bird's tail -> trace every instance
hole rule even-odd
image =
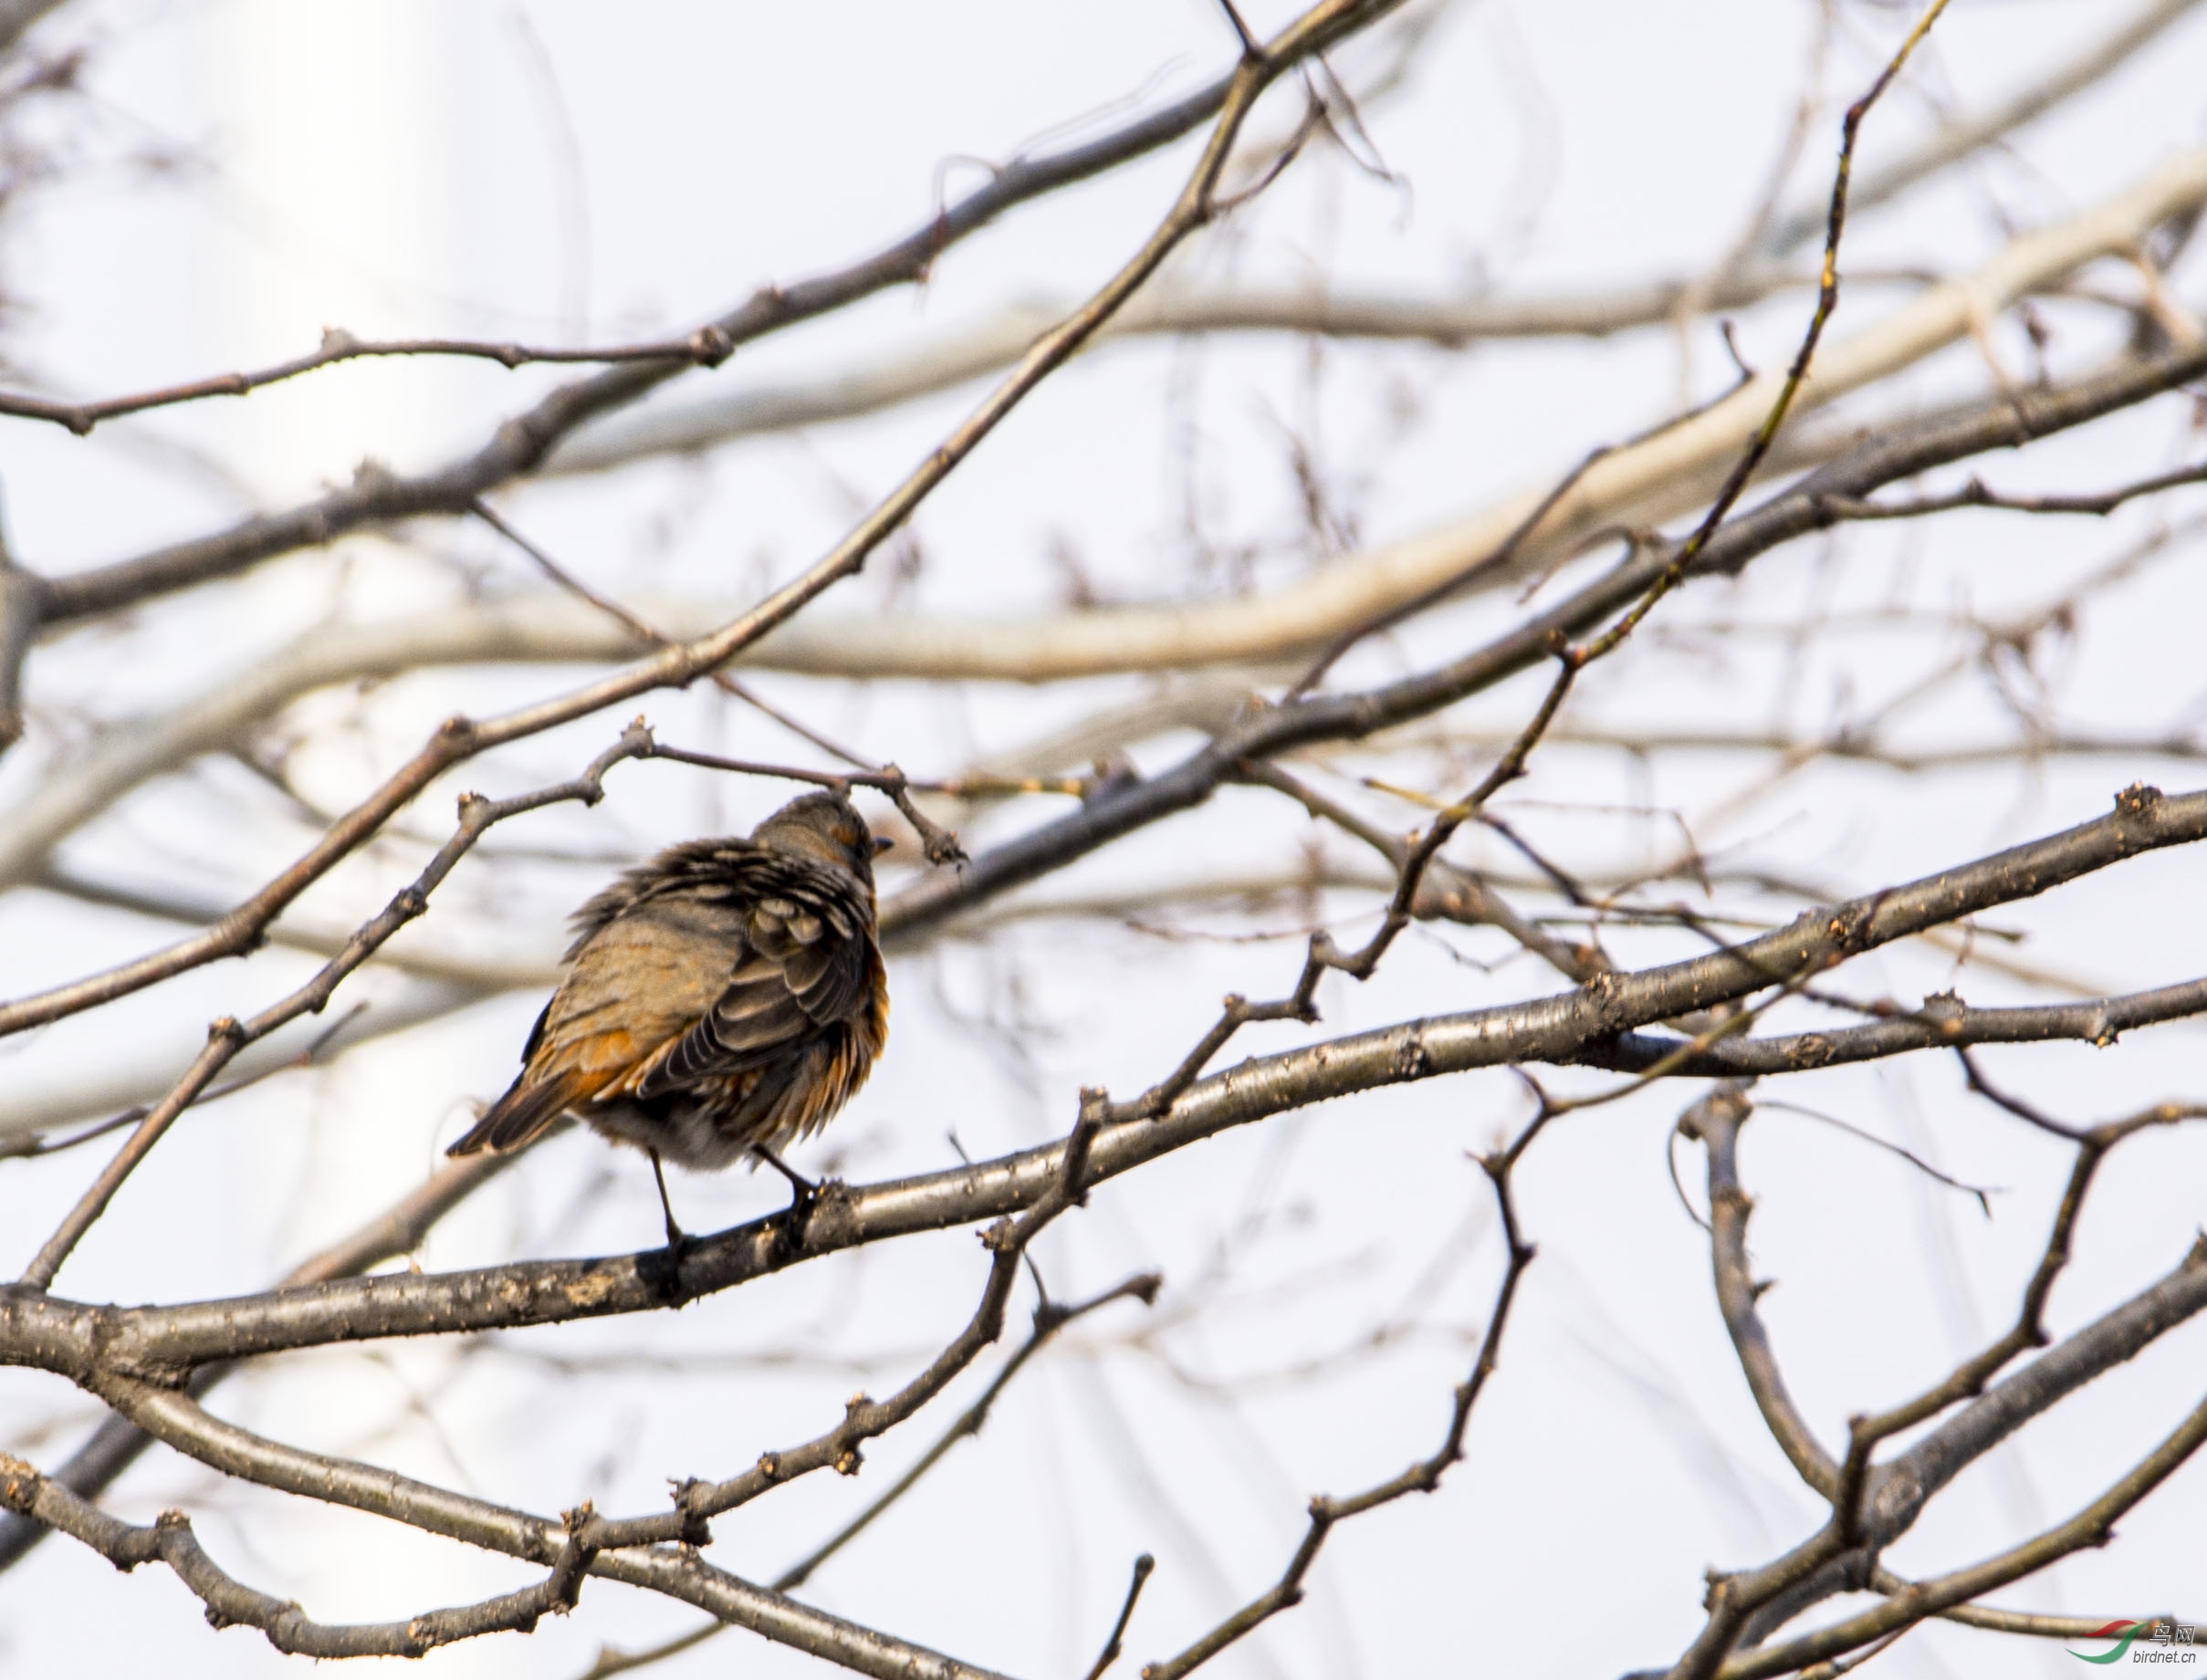
[[[501,1153],[517,1149],[539,1138],[570,1108],[590,1097],[607,1080],[604,1073],[572,1067],[532,1080],[526,1072],[487,1110],[475,1126],[446,1151],[455,1158],[487,1151]]]

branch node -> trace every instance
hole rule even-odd
[[[712,1485],[694,1477],[670,1483],[674,1505],[683,1520],[681,1538],[683,1545],[701,1547],[711,1543],[711,1535],[704,1505],[712,1491]],[[768,1458],[762,1457],[759,1467],[764,1471]]]
[[[728,332],[717,325],[709,323],[696,331],[687,341],[691,357],[701,366],[710,369],[717,367],[727,360],[735,349],[734,340]]]
[[[2164,796],[2159,788],[2141,780],[2132,784],[2115,796],[2114,807],[2117,817],[2141,821],[2149,821],[2156,814]]]
[[[602,1528],[592,1503],[587,1499],[561,1515],[568,1537],[554,1563],[552,1573],[545,1584],[549,1608],[553,1614],[567,1615],[578,1601],[582,1579],[597,1551],[593,1537]]]

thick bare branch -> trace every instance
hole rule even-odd
[[[1763,1680],[1858,1647],[1898,1629],[2029,1575],[2077,1550],[2107,1544],[2116,1521],[2172,1475],[2207,1441],[2207,1403],[2200,1404],[2138,1465],[2070,1519],[1992,1558],[1944,1576],[1914,1583],[1877,1606],[1792,1642],[1740,1654],[1716,1670],[1721,1680]],[[2201,1257],[2191,1269],[2207,1275],[2207,1257]]]
[[[1103,1127],[1087,1152],[1087,1183],[1101,1182],[1218,1132],[1354,1092],[1515,1061],[1569,1061],[1608,1036],[1807,977],[1896,939],[2047,890],[2145,851],[2207,840],[2207,792],[2171,797],[2136,788],[2121,796],[2114,813],[2056,835],[1804,916],[1783,929],[1737,946],[1637,973],[1607,973],[1562,996],[1411,1021],[1257,1059],[1193,1084],[1162,1118]],[[690,1298],[858,1244],[1007,1215],[1039,1205],[1064,1170],[1065,1148],[1050,1145],[948,1173],[824,1195],[795,1242],[778,1216],[699,1242],[669,1278],[664,1253],[592,1260],[534,1262],[435,1277],[369,1278],[251,1299],[118,1311],[21,1292],[0,1296],[0,1362],[32,1364],[81,1380],[101,1368],[173,1382],[204,1361],[392,1335],[450,1334],[658,1309],[674,1294]]]
[[[295,1603],[247,1588],[213,1562],[181,1512],[166,1512],[153,1524],[136,1528],[106,1515],[21,1460],[0,1453],[0,1505],[15,1515],[67,1533],[126,1571],[153,1560],[165,1563],[204,1604],[210,1625],[256,1627],[278,1651],[318,1658],[379,1656],[418,1657],[444,1644],[497,1632],[530,1632],[544,1614],[564,1614],[575,1602],[586,1555],[570,1544],[544,1582],[465,1607],[426,1612],[396,1623],[332,1626],[314,1622]]]
[[[1653,1034],[1629,1033],[1591,1049],[1585,1059],[1591,1065],[1637,1073],[1665,1060],[1679,1076],[1744,1079],[1886,1058],[1916,1050],[1986,1044],[2076,1040],[2105,1048],[2127,1030],[2207,1013],[2207,980],[2197,980],[2129,995],[2053,1005],[1988,1008],[1972,1007],[1949,993],[1926,998],[1920,1009],[1851,1028],[1764,1038],[1740,1038],[1710,1045],[1678,1059],[1681,1041]]]
[[[1928,1500],[1964,1468],[2026,1423],[2207,1306],[2207,1239],[2202,1240],[2174,1270],[2146,1290],[2090,1323],[1982,1394],[1873,1475],[1864,1511],[1865,1532],[1876,1539],[1899,1532],[1911,1523]]]
[[[487,1153],[446,1162],[421,1185],[338,1243],[314,1256],[286,1276],[278,1289],[297,1288],[362,1273],[373,1267],[418,1248],[435,1224],[479,1187],[503,1173],[518,1156]],[[120,1414],[110,1414],[50,1480],[77,1497],[93,1498],[113,1483],[152,1443],[152,1437]],[[12,1511],[0,1519],[0,1571],[11,1567],[46,1537],[48,1530],[33,1514]],[[185,1389],[195,1399],[203,1397],[237,1367],[222,1362],[199,1368]]]
[[[1323,570],[1251,600],[1102,609],[1004,625],[906,618],[887,625],[863,656],[875,673],[957,672],[1020,680],[1219,663],[1259,663],[1311,654],[1335,635],[1419,597],[1502,547],[1549,492],[1553,475],[1459,521]],[[2020,297],[2099,257],[2127,251],[2160,223],[2207,202],[2207,150],[2174,157],[2137,185],[2072,220],[2021,236],[1972,276],[1934,286],[1869,329],[1824,350],[1795,411],[1804,414],[1963,339]],[[1770,410],[1783,376],[1762,374],[1701,414],[1637,447],[1616,449],[1594,465],[1513,551],[1509,564],[1464,585],[1492,587],[1539,573],[1609,528],[1654,525],[1701,505]],[[853,637],[845,658],[861,658]]]
[[[698,1545],[707,1539],[706,1519],[818,1468],[856,1473],[861,1444],[915,1414],[1000,1334],[1004,1306],[1033,1237],[1082,1198],[1091,1143],[1100,1123],[1100,1104],[1086,1101],[1051,1183],[1017,1220],[1001,1220],[985,1237],[992,1257],[981,1304],[965,1330],[920,1373],[885,1402],[854,1397],[837,1426],[799,1447],[763,1456],[755,1468],[719,1485],[687,1481],[676,1488],[674,1510],[663,1516],[608,1520],[586,1510],[570,1517],[552,1567],[569,1600],[581,1570],[598,1572],[601,1555],[657,1544]],[[301,1451],[214,1419],[190,1395],[123,1378],[98,1383],[94,1391],[136,1426],[215,1469],[290,1493],[362,1509],[467,1543],[527,1558],[544,1550],[551,1525],[541,1519],[369,1466]],[[967,1675],[980,1672],[868,1630],[805,1611],[780,1595],[709,1570],[716,1614],[868,1674]],[[40,1508],[27,1497],[19,1513],[58,1525],[82,1514],[66,1502]],[[794,1214],[784,1220],[783,1237],[802,1243],[804,1220]],[[1155,1287],[1153,1279],[1138,1279],[1104,1299]],[[271,1608],[266,1616],[289,1634],[297,1626]],[[724,1606],[732,1587],[741,1591],[742,1614]],[[623,1580],[637,1581],[631,1560]],[[694,1550],[674,1555],[694,1564]],[[382,1629],[362,1639],[392,1637]]]
[[[539,472],[545,477],[597,473],[665,454],[699,451],[742,439],[870,414],[964,384],[1009,365],[1064,311],[1050,304],[1019,304],[966,327],[942,331],[915,349],[797,383],[753,386],[704,400],[615,417],[582,429],[556,447]],[[1425,342],[1453,350],[1483,340],[1554,337],[1597,338],[1670,322],[1692,287],[1674,279],[1574,297],[1428,298],[1319,291],[1158,291],[1135,302],[1096,343],[1196,333],[1293,333],[1349,339]],[[1783,290],[1815,287],[1815,274],[1766,268],[1737,277],[1700,301],[1709,309],[1741,308]]]
[[[379,1514],[441,1536],[551,1568],[558,1566],[570,1539],[565,1524],[435,1487],[376,1467],[309,1453],[258,1436],[213,1417],[181,1393],[127,1383],[111,1386],[101,1397],[163,1443],[218,1470],[284,1492]],[[883,1680],[998,1680],[987,1672],[790,1600],[706,1564],[692,1548],[592,1553],[586,1572],[664,1593],[772,1639]]]

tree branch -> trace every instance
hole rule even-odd
[[[1773,1439],[1808,1487],[1830,1499],[1837,1491],[1841,1467],[1817,1441],[1789,1393],[1755,1304],[1764,1286],[1755,1283],[1745,1249],[1746,1225],[1753,1204],[1740,1183],[1737,1160],[1738,1133],[1752,1110],[1736,1084],[1722,1084],[1687,1111],[1677,1124],[1679,1133],[1702,1143],[1707,1153],[1712,1265],[1719,1307],[1753,1399]]]
[[[2066,1522],[1977,1565],[1907,1587],[1875,1607],[1787,1643],[1745,1654],[1724,1664],[1717,1672],[1721,1680],[1763,1680],[1841,1654],[2036,1571],[2077,1550],[2108,1543],[2115,1522],[2181,1466],[2207,1439],[2207,1403],[2202,1403],[2148,1456],[2101,1496]],[[2207,1273],[2207,1260],[2194,1268]]]
[[[1062,1150],[1060,1167],[1042,1195],[1016,1220],[1002,1221],[984,1237],[992,1258],[981,1304],[968,1325],[923,1372],[886,1402],[854,1397],[836,1427],[795,1449],[764,1455],[754,1470],[716,1486],[690,1480],[676,1487],[674,1510],[663,1516],[608,1520],[586,1510],[568,1523],[565,1541],[553,1560],[556,1580],[599,1570],[601,1554],[675,1541],[692,1548],[709,1539],[706,1520],[804,1474],[826,1467],[856,1474],[860,1445],[914,1414],[1000,1333],[1004,1305],[1030,1244],[1052,1220],[1082,1199],[1089,1146],[1101,1122],[1099,1103],[1084,1101],[1083,1114]],[[365,1510],[437,1534],[524,1558],[541,1554],[549,1541],[547,1521],[370,1466],[298,1450],[210,1417],[189,1395],[121,1377],[99,1381],[94,1391],[138,1427],[217,1470],[287,1492]],[[732,1617],[758,1631],[872,1675],[975,1674],[960,1664],[793,1605],[780,1594],[746,1587],[750,1615]],[[1154,1287],[1154,1280],[1142,1278],[1104,1299]],[[735,1579],[711,1570],[723,1600]],[[702,1570],[691,1551],[675,1556]],[[56,1521],[52,1509],[40,1509],[40,1520]]]
[[[1249,604],[1117,610],[1083,614],[1028,657],[1062,673],[1306,654],[1337,631],[1414,598],[1501,544],[1543,496],[1529,489],[1468,520],[1277,592],[1257,623]],[[54,626],[221,576],[294,548],[325,543],[354,528],[430,514],[459,515],[486,492],[538,464],[549,445],[591,416],[633,400],[655,377],[623,368],[554,394],[475,458],[419,479],[401,479],[376,468],[319,503],[134,559],[42,582],[42,622]],[[1878,326],[1830,350],[1801,395],[1804,412],[1908,365],[1960,339],[2007,305],[2100,256],[2127,250],[2159,224],[2207,201],[2207,151],[2174,157],[2138,185],[2072,220],[2021,237],[1972,277],[1935,286]],[[1539,572],[1604,528],[1670,517],[1703,496],[1708,477],[1731,461],[1767,411],[1779,381],[1765,374],[1689,423],[1637,449],[1616,452],[1589,473],[1516,554],[1510,578]],[[736,342],[865,294],[835,292],[831,304],[818,283],[760,297],[716,323]],[[900,269],[879,285],[914,277]]]
[[[1164,1279],[1155,1272],[1139,1275],[1077,1304],[1059,1305],[1043,1298],[1035,1309],[1029,1336],[1009,1356],[983,1392],[894,1483],[832,1536],[775,1578],[770,1587],[777,1592],[795,1591],[820,1568],[913,1487],[960,1441],[979,1435],[999,1398],[1030,1359],[1068,1325],[1114,1301],[1132,1298],[1152,1305]],[[605,1647],[579,1680],[606,1680],[685,1652],[722,1632],[727,1623],[716,1622],[634,1653]]]
[[[400,477],[381,469],[364,471],[351,485],[281,514],[256,517],[219,534],[44,582],[44,621],[50,625],[68,622],[224,576],[297,548],[323,545],[353,529],[431,514],[461,515],[474,499],[536,467],[555,443],[586,422],[634,402],[681,370],[677,365],[658,361],[617,367],[560,388],[504,425],[477,453],[420,477]],[[1006,165],[978,187],[867,258],[788,287],[769,286],[705,326],[724,335],[732,348],[842,308],[888,287],[923,280],[943,252],[1020,204],[1072,185],[1178,140],[1222,110],[1234,79],[1229,73],[1166,107],[1087,142]]]
[[[649,752],[650,734],[639,719],[575,780],[496,802],[473,794],[462,797],[458,829],[412,882],[393,897],[383,912],[365,923],[311,980],[245,1022],[225,1016],[210,1026],[207,1044],[193,1064],[152,1109],[42,1247],[19,1281],[19,1288],[42,1291],[131,1174],[180,1115],[239,1050],[289,1021],[324,1007],[340,983],[403,925],[425,913],[430,895],[489,828],[514,816],[570,800],[593,805],[603,797],[603,776],[613,765]]]
[[[700,451],[739,440],[867,415],[957,387],[1010,364],[1062,311],[1051,304],[1016,304],[978,321],[937,333],[915,348],[799,382],[758,385],[690,402],[626,414],[584,427],[556,446],[539,472],[545,478],[601,472],[659,455]],[[1162,291],[1140,298],[1096,339],[1098,346],[1135,339],[1198,334],[1279,333],[1387,342],[1421,342],[1452,350],[1486,340],[1557,337],[1600,338],[1672,320],[1691,283],[1671,279],[1570,297],[1427,298],[1334,291]],[[1735,277],[1703,301],[1705,308],[1737,308],[1785,290],[1815,286],[1814,274],[1764,267]],[[1920,282],[1922,276],[1896,276],[1896,282]]]
[[[309,638],[276,663],[162,719],[118,728],[100,746],[0,819],[0,883],[25,878],[61,837],[150,777],[219,743],[294,695],[337,681],[444,663],[615,657],[633,650],[604,616],[555,598]],[[1669,561],[1665,549],[1633,558],[1481,649],[1449,666],[1354,696],[1319,695],[1245,717],[1211,748],[1161,777],[1101,796],[1084,812],[1005,846],[914,901],[914,913],[928,920],[1058,866],[1097,844],[1204,800],[1237,761],[1329,739],[1360,738],[1492,686],[1545,656],[1555,637],[1570,635],[1635,599]],[[1825,498],[1856,496],[1898,479],[1993,449],[2014,447],[2133,405],[2207,372],[2207,345],[2196,344],[2046,391],[2007,395],[1894,438],[1873,440],[1717,531],[1691,570],[1734,575],[1762,552],[1835,522]],[[768,640],[752,616],[557,702],[482,725],[457,720],[447,731],[482,746],[506,741],[710,669],[720,648],[762,639],[761,659],[792,669],[884,675],[1069,675],[1072,670],[1028,663],[1051,638],[1009,623],[989,627],[968,650],[975,661],[937,669],[922,624],[879,636],[845,620],[809,641],[802,622]],[[114,975],[123,992],[235,952],[313,876],[467,749],[441,736],[284,878],[231,913],[239,919]],[[93,996],[68,989],[0,1008],[0,1033],[81,1007]],[[1183,644],[1167,638],[1168,663]]]
[[[1450,1419],[1437,1451],[1387,1479],[1344,1499],[1315,1495],[1309,1503],[1308,1524],[1302,1540],[1275,1584],[1169,1660],[1144,1664],[1141,1680],[1178,1680],[1281,1612],[1301,1602],[1304,1580],[1334,1526],[1410,1494],[1437,1492],[1448,1469],[1463,1458],[1465,1436],[1474,1406],[1497,1365],[1502,1335],[1524,1271],[1535,1257],[1535,1248],[1522,1238],[1509,1183],[1513,1156],[1498,1153],[1480,1159],[1496,1195],[1505,1245],[1505,1268],[1470,1373],[1453,1392]]]
[[[651,362],[716,367],[733,352],[734,343],[727,332],[709,324],[683,339],[596,349],[562,349],[453,339],[361,339],[340,329],[327,328],[317,350],[254,371],[228,373],[124,396],[71,403],[19,392],[0,391],[0,414],[51,422],[79,436],[88,435],[100,421],[220,396],[243,396],[259,389],[351,360],[401,357],[448,357],[496,360],[509,369],[538,363],[610,363]]]
[[[1734,1650],[1754,1651],[1770,1633],[1835,1593],[1869,1589],[1880,1554],[1910,1529],[1930,1499],[1961,1470],[2030,1420],[2207,1307],[2207,1237],[2171,1273],[1988,1391],[1990,1377],[2023,1350],[2046,1341],[2042,1320],[2048,1293],[2066,1261],[2076,1218],[2100,1160],[2116,1143],[2144,1130],[2197,1116],[2197,1106],[2161,1104],[2128,1118],[2069,1135],[2080,1148],[2042,1258],[2025,1288],[2015,1327],[1914,1399],[1883,1413],[1851,1419],[1846,1458],[1836,1466],[1807,1435],[1776,1377],[1758,1323],[1736,1342],[1771,1431],[1832,1508],[1831,1519],[1818,1533],[1769,1566],[1713,1578],[1705,1629],[1670,1673],[1671,1680],[1701,1680],[1764,1660],[1765,1654],[1734,1657]],[[1722,1090],[1690,1117],[1710,1149],[1712,1220],[1719,1223],[1720,1291],[1729,1327],[1741,1312],[1736,1298],[1744,1289],[1750,1317],[1752,1293],[1733,1226],[1743,1221],[1746,1198],[1739,1186],[1731,1151],[1745,1106]],[[1885,1466],[1870,1462],[1877,1444],[1966,1399],[1972,1403]],[[1857,1644],[1960,1601],[1934,1595],[1926,1606],[1897,1620],[1846,1624],[1867,1629]],[[2017,1577],[1982,1580],[1963,1599]],[[1829,1657],[1853,1646],[1843,1644],[1817,1654]]]
[[[239,1624],[257,1628],[279,1652],[320,1659],[383,1656],[420,1657],[438,1646],[497,1632],[532,1632],[543,1614],[565,1614],[574,1604],[587,1556],[570,1542],[544,1582],[465,1607],[431,1611],[398,1622],[332,1626],[312,1622],[297,1604],[249,1589],[220,1569],[204,1550],[184,1515],[170,1510],[150,1526],[133,1527],[97,1510],[61,1484],[9,1455],[0,1454],[0,1508],[68,1534],[126,1571],[148,1561],[161,1560],[204,1603],[209,1624],[218,1629]]]
[[[1260,1058],[1193,1083],[1161,1118],[1102,1127],[1086,1151],[1085,1184],[1102,1182],[1216,1132],[1338,1096],[1480,1068],[1530,1060],[1570,1061],[1595,1042],[1648,1021],[1668,1019],[1818,973],[1889,942],[2049,889],[2143,852],[2207,838],[2207,792],[2171,797],[2136,788],[2120,796],[2114,813],[2055,835],[1803,916],[1783,929],[1736,946],[1634,973],[1608,973],[1557,997],[1424,1018]],[[435,1277],[377,1277],[230,1301],[117,1310],[17,1291],[0,1294],[0,1362],[32,1364],[82,1381],[101,1368],[172,1383],[205,1361],[393,1335],[447,1334],[656,1310],[667,1301],[664,1253],[519,1264]],[[677,1279],[685,1298],[726,1289],[801,1260],[856,1245],[1011,1214],[1041,1205],[1063,1171],[1068,1150],[1061,1143],[905,1182],[825,1192],[796,1240],[776,1216],[698,1242],[683,1258]]]
[[[437,1488],[382,1469],[301,1451],[213,1418],[183,1393],[128,1383],[116,1384],[102,1397],[165,1444],[220,1471],[283,1492],[370,1511],[435,1534],[551,1568],[559,1565],[570,1538],[565,1524]],[[999,1680],[984,1671],[763,1590],[704,1562],[692,1549],[592,1552],[585,1572],[671,1595],[779,1643],[885,1680]],[[590,1524],[579,1538],[590,1545]]]
[[[1864,175],[1856,191],[1856,203],[1863,210],[1883,203],[2051,110],[2105,78],[2191,10],[2200,0],[2153,0],[2096,45],[2082,52],[2066,53],[2048,75],[1980,114],[1947,124],[1912,152]],[[1823,229],[1823,205],[1806,203],[1773,224],[1762,245],[1765,253],[1781,256],[1814,237]]]
[[[1678,1059],[1682,1041],[1667,1036],[1630,1032],[1589,1049],[1581,1060],[1617,1071],[1640,1072],[1659,1062],[1671,1061],[1671,1071],[1682,1077],[1746,1079],[1880,1059],[1920,1049],[2069,1039],[2106,1047],[2127,1030],[2207,1013],[2207,978],[2128,995],[2054,1005],[1986,1008],[1970,1007],[1950,993],[1925,998],[1921,1009],[1852,1028],[1764,1038],[1742,1038],[1717,1042]]]
[[[1241,126],[1260,95],[1303,57],[1372,21],[1400,0],[1324,0],[1275,37],[1263,56],[1238,66],[1202,156],[1169,212],[1139,250],[1083,307],[1033,345],[1012,373],[818,562],[734,621],[696,642],[675,644],[633,666],[569,694],[482,723],[455,717],[403,768],[330,830],[307,855],[215,929],[131,964],[0,1007],[0,1037],[102,1003],[247,947],[276,913],[418,793],[436,774],[488,747],[538,734],[656,688],[687,685],[790,620],[841,579],[852,574],[1030,391],[1074,353],[1144,283],[1187,236],[1219,214],[1215,187]]]
[[[2066,1640],[2095,1637],[2112,1619],[2103,1616],[2069,1616],[2005,1610],[1979,1604],[1954,1605],[1936,1612],[1943,1619],[1979,1629],[2032,1637]],[[1888,1594],[1910,1591],[1920,1583],[1908,1581],[1881,1568],[1872,1576],[1873,1590]],[[2189,1619],[2195,1624],[2202,1619],[2196,1616]]]
[[[339,1243],[309,1259],[283,1278],[278,1289],[296,1288],[361,1273],[386,1260],[416,1250],[437,1221],[477,1188],[503,1172],[518,1155],[487,1153],[445,1163],[424,1184]],[[151,1436],[120,1415],[111,1414],[50,1480],[77,1497],[95,1498],[153,1443]],[[26,1514],[12,1511],[0,1518],[0,1571],[11,1567],[47,1535],[47,1526]],[[233,1362],[202,1365],[185,1389],[194,1399],[201,1398],[236,1368]]]

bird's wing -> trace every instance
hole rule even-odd
[[[739,965],[747,951],[736,922],[710,906],[669,900],[645,903],[590,934],[528,1038],[522,1072],[449,1153],[516,1149],[546,1131],[562,1112],[625,1090],[654,1055],[670,1047],[707,1011],[725,986],[732,957]]]
[[[718,998],[639,1082],[635,1095],[645,1100],[704,1081],[797,1061],[821,1035],[850,1018],[861,1007],[877,962],[866,908],[854,885],[798,861],[769,855],[746,872],[748,913],[741,951]]]

